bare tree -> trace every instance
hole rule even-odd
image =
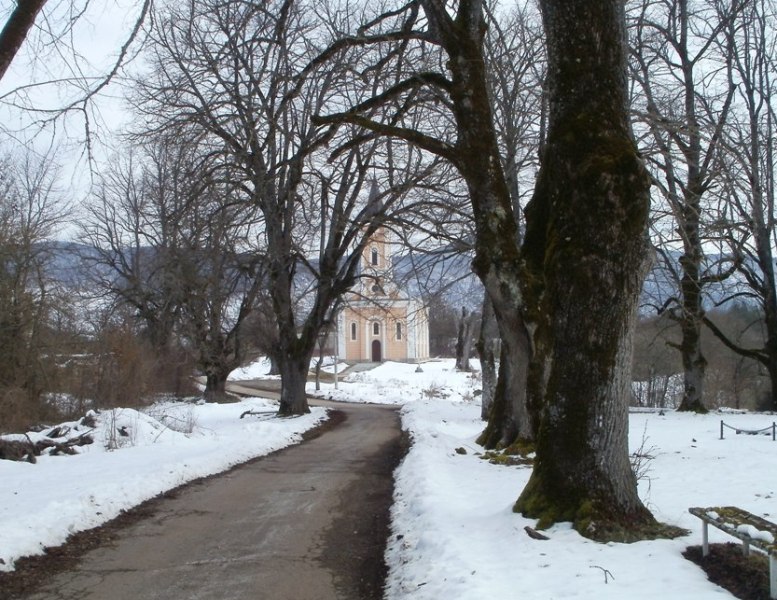
[[[701,331],[704,315],[704,287],[725,278],[733,271],[732,265],[706,260],[704,247],[713,240],[703,225],[715,218],[709,198],[720,173],[720,142],[735,91],[727,80],[725,64],[731,60],[731,48],[716,54],[718,40],[725,37],[725,30],[742,4],[736,0],[720,4],[718,12],[712,5],[691,0],[676,0],[666,3],[645,0],[632,15],[633,75],[637,83],[640,101],[636,108],[649,140],[646,151],[653,170],[654,180],[674,224],[664,228],[677,234],[682,248],[678,262],[679,298],[674,299],[675,315],[681,325],[682,336],[679,347],[684,369],[684,397],[679,410],[704,412],[703,387],[706,362],[702,352]],[[671,252],[665,252],[662,256],[667,267],[672,271],[675,261]]]
[[[53,366],[46,355],[51,349],[45,332],[55,317],[56,306],[54,285],[47,270],[51,257],[45,242],[65,216],[64,209],[57,201],[57,194],[54,187],[56,170],[48,158],[39,159],[28,153],[20,157],[7,156],[3,158],[0,177],[0,413],[9,424],[15,416],[23,415],[33,420],[41,416],[40,395],[48,389]]]
[[[111,173],[101,187],[84,232],[97,253],[97,264],[106,268],[104,282],[113,295],[136,310],[143,322],[153,347],[164,363],[171,362],[179,347],[185,348],[206,378],[205,396],[217,400],[224,396],[227,376],[246,357],[241,330],[254,306],[263,283],[264,254],[247,252],[246,237],[253,223],[250,205],[237,201],[234,188],[208,177],[208,163],[200,158],[202,149],[179,139],[144,140],[147,150],[134,164]]]
[[[121,159],[116,159],[113,168],[103,174],[90,202],[88,215],[82,223],[82,236],[96,252],[85,255],[86,264],[93,265],[89,272],[98,290],[121,303],[133,307],[143,335],[148,339],[153,350],[163,355],[173,343],[175,326],[180,308],[177,292],[171,288],[172,278],[166,275],[167,264],[164,259],[164,249],[174,237],[169,230],[177,226],[167,213],[169,207],[165,200],[163,187],[153,184],[169,181],[165,163],[154,162],[153,155],[147,165],[141,156],[130,155]]]
[[[726,19],[725,38],[719,41],[720,52],[730,52],[732,59],[728,66],[729,87],[736,90],[732,109],[722,136],[726,156],[725,189],[728,200],[727,211],[720,223],[729,231],[732,241],[731,252],[738,256],[737,270],[746,285],[737,286],[721,301],[724,305],[746,298],[754,300],[761,309],[758,325],[763,325],[764,333],[762,347],[747,347],[726,333],[705,315],[704,321],[721,341],[741,356],[753,359],[765,366],[770,378],[772,403],[777,402],[777,285],[774,250],[777,234],[775,222],[775,139],[777,135],[777,103],[775,99],[774,80],[777,58],[775,51],[776,34],[773,21],[777,7],[770,0],[758,0],[745,4],[736,19]]]
[[[626,28],[622,1],[579,2],[572,0],[542,0],[541,5],[548,52],[549,129],[536,190],[526,212],[527,230],[523,247],[532,278],[527,297],[538,324],[535,351],[545,370],[541,388],[544,401],[534,470],[514,509],[539,520],[541,528],[559,521],[571,521],[581,534],[598,539],[635,539],[657,533],[656,523],[637,495],[636,480],[629,463],[627,437],[631,374],[631,351],[638,299],[647,264],[648,246],[649,176],[637,153],[628,118],[628,90],[626,72]]]
[[[489,12],[489,27],[484,46],[488,70],[494,118],[503,166],[518,231],[523,229],[523,209],[533,192],[546,125],[545,105],[546,101],[544,89],[546,73],[545,49],[537,6],[532,2],[514,6],[501,18]],[[513,440],[504,434],[514,429],[516,403],[511,398],[510,386],[491,392],[487,390],[488,371],[493,367],[489,364],[482,367],[484,375],[484,400],[493,402],[488,408],[488,424],[477,441],[487,447],[499,447],[512,444]],[[528,385],[526,400],[527,409],[517,413],[529,416],[528,429],[536,436],[542,399],[532,394],[534,386]],[[499,344],[500,354],[505,353],[499,361],[499,377],[509,377],[510,369],[505,366],[504,376],[502,370],[504,362],[512,360],[509,347]],[[539,365],[530,362],[527,376],[529,380],[538,377]],[[481,311],[485,319],[495,318],[490,307]],[[493,352],[483,345],[486,360],[495,360]],[[523,436],[522,442],[532,440]],[[521,243],[520,234],[516,242]],[[523,367],[518,372],[523,375]]]
[[[333,303],[355,283],[362,247],[405,195],[427,160],[419,153],[393,150],[390,143],[343,131],[337,136],[328,130],[321,131],[309,120],[328,100],[339,102],[354,89],[347,65],[316,74],[305,69],[323,33],[303,3],[286,0],[260,4],[238,0],[225,3],[195,0],[172,8],[158,15],[158,28],[150,45],[153,74],[139,83],[137,103],[152,128],[165,130],[183,123],[220,147],[213,175],[237,184],[242,201],[256,208],[261,219],[254,233],[267,253],[267,286],[278,331],[276,356],[282,380],[279,414],[299,414],[309,411],[304,386],[320,328],[328,321]],[[377,172],[388,184],[377,198],[368,203],[369,184]]]
[[[341,36],[314,64],[318,65],[336,58],[348,61],[364,76],[370,77],[379,70],[394,69],[395,83],[378,91],[368,90],[363,101],[350,101],[348,110],[323,114],[316,120],[323,124],[348,123],[380,135],[398,138],[448,161],[456,167],[467,187],[473,215],[475,256],[473,269],[485,286],[492,301],[503,344],[503,353],[511,359],[500,362],[500,375],[496,393],[497,402],[511,407],[501,411],[498,425],[487,435],[486,445],[509,444],[517,439],[530,440],[535,437],[526,402],[526,382],[531,343],[523,312],[518,231],[494,123],[484,45],[486,22],[483,1],[465,1],[452,8],[440,2],[419,0],[385,8],[361,20],[362,24],[354,34]],[[423,128],[403,120],[405,115],[418,115],[420,110],[426,115]],[[440,123],[449,124],[445,130],[440,130]],[[455,139],[449,138],[452,125]]]

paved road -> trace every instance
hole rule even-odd
[[[113,542],[86,553],[76,570],[58,574],[26,598],[39,600],[262,599],[273,600],[364,600],[382,598],[383,555],[393,483],[392,473],[401,453],[397,411],[375,405],[336,405],[348,418],[339,426],[317,438],[183,489],[176,497],[160,501],[153,515],[121,531]]]

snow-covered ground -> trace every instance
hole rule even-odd
[[[97,414],[94,427],[71,423],[70,438],[89,432],[95,443],[79,447],[76,455],[40,456],[35,464],[0,459],[0,570],[12,570],[15,560],[22,556],[40,554],[45,547],[62,544],[69,534],[96,526],[116,516],[122,511],[191,480],[223,471],[234,465],[298,442],[302,433],[326,417],[324,409],[314,408],[309,416],[285,419],[272,418],[277,406],[263,399],[249,399],[238,403],[226,404],[167,403],[156,405],[142,413],[132,409],[118,409]],[[266,415],[239,417],[247,410],[268,411]],[[43,435],[29,434],[33,442]]]
[[[374,370],[353,375],[336,393],[329,384],[321,393],[343,399],[353,394],[360,400],[403,403],[402,426],[411,432],[413,442],[410,452],[398,469],[392,530],[387,556],[390,567],[387,598],[415,600],[509,598],[527,600],[668,598],[685,600],[734,597],[708,581],[700,568],[680,556],[687,546],[701,543],[701,522],[687,512],[689,507],[735,505],[777,522],[777,443],[768,435],[739,435],[727,427],[720,441],[720,422],[742,429],[768,428],[777,417],[769,414],[715,413],[703,416],[668,412],[664,415],[647,412],[630,414],[630,449],[654,457],[642,463],[644,475],[640,482],[640,496],[658,519],[690,530],[692,534],[678,539],[624,544],[598,544],[582,537],[567,525],[558,525],[548,531],[549,541],[532,540],[523,529],[536,523],[512,512],[512,506],[529,477],[530,467],[493,465],[479,457],[481,450],[474,440],[483,428],[475,392],[480,386],[475,377],[455,372],[451,361],[425,363],[417,374],[414,366],[387,363]],[[737,541],[710,527],[710,542]]]
[[[412,433],[412,448],[398,470],[392,530],[387,556],[390,567],[387,598],[478,600],[485,598],[557,599],[658,598],[731,598],[730,594],[707,581],[703,572],[680,555],[686,546],[701,543],[701,524],[686,511],[693,506],[734,505],[777,521],[777,444],[768,435],[738,435],[728,427],[720,441],[720,422],[743,429],[761,429],[777,419],[774,415],[721,413],[706,415],[635,413],[630,416],[630,447],[650,456],[639,488],[642,499],[660,520],[692,530],[690,535],[678,539],[630,544],[599,544],[582,538],[568,526],[559,525],[548,531],[549,541],[529,539],[523,527],[535,524],[510,510],[531,472],[525,467],[493,465],[479,457],[480,449],[474,441],[483,426],[479,418],[478,377],[454,371],[452,361],[433,361],[421,366],[386,363],[370,371],[349,373],[337,386],[324,382],[319,395],[337,400],[402,404],[403,426]],[[13,559],[62,541],[69,532],[98,524],[124,508],[195,477],[211,473],[296,440],[299,433],[324,416],[322,410],[298,419],[238,418],[244,410],[273,410],[268,402],[254,399],[231,405],[162,405],[147,415],[125,410],[114,417],[105,412],[94,444],[75,457],[43,457],[34,465],[0,460],[0,556],[3,570],[12,568]],[[233,379],[254,379],[267,373],[267,363],[258,363],[235,374]],[[115,433],[122,424],[131,424],[132,439],[123,443]],[[710,529],[711,542],[732,540],[720,531]],[[112,443],[122,447],[109,451],[104,448]]]

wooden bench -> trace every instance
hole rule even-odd
[[[737,507],[726,507],[690,508],[689,512],[702,520],[703,524],[702,534],[703,538],[702,546],[703,556],[707,556],[709,552],[708,533],[708,525],[712,525],[728,534],[741,540],[743,544],[743,555],[748,556],[751,546],[763,551],[769,556],[770,572],[770,598],[777,600],[777,525],[758,516]]]

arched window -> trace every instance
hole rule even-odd
[[[357,326],[356,322],[351,322],[350,328],[351,340],[356,340],[357,338]]]
[[[403,332],[402,323],[400,322],[396,322],[396,329],[395,331],[396,335],[396,339],[397,341],[401,341],[403,337]]]
[[[371,264],[376,267],[379,263],[379,256],[378,249],[374,247],[371,250]]]
[[[380,335],[380,323],[376,321],[374,322],[373,323],[373,335],[376,336]]]

